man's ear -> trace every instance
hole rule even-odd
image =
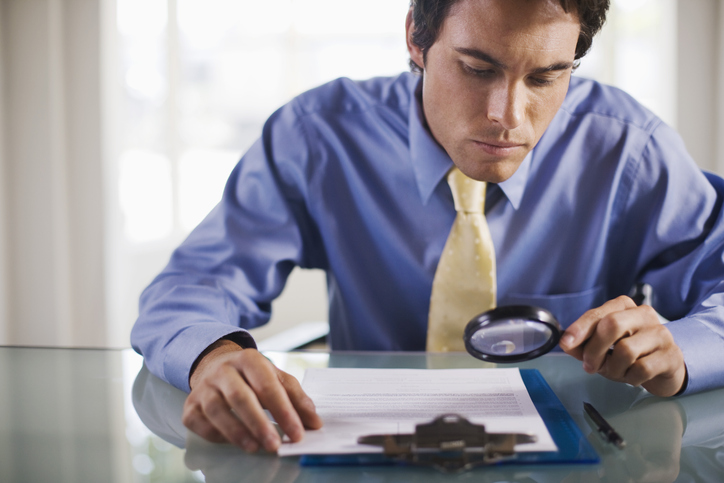
[[[406,40],[408,52],[410,56],[410,59],[422,69],[424,69],[424,58],[422,50],[412,41],[412,34],[414,33],[415,29],[413,17],[413,9],[410,7],[406,19]]]

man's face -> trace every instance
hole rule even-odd
[[[423,109],[428,127],[434,137],[450,156],[457,167],[469,177],[483,181],[501,182],[513,175],[525,157],[537,143],[564,100],[568,88],[580,27],[576,12],[565,13],[557,0],[460,0],[450,9],[437,40],[428,51],[424,63],[422,52],[409,41],[413,27],[408,18],[408,48],[412,60],[424,68],[422,95]]]

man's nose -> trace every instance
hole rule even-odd
[[[509,130],[517,128],[524,122],[526,105],[526,95],[524,89],[518,82],[510,82],[506,80],[502,80],[494,86],[489,98],[488,109],[488,118],[492,121],[499,123],[504,129]]]

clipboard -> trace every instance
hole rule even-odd
[[[554,452],[520,452],[509,458],[498,461],[494,465],[554,464],[558,465],[581,464],[596,464],[600,462],[600,458],[592,446],[584,436],[567,411],[541,374],[537,369],[520,369],[521,377],[530,395],[531,399],[559,450]],[[394,465],[402,463],[391,459],[381,454],[333,455],[307,455],[300,457],[300,466],[348,466],[371,465]]]

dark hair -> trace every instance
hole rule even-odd
[[[436,41],[442,27],[443,22],[448,15],[451,7],[460,0],[411,0],[412,13],[415,29],[412,35],[412,42],[422,50],[424,60],[429,49]],[[610,0],[558,0],[566,13],[574,9],[578,13],[580,24],[580,32],[576,48],[574,60],[578,61],[590,50],[593,38],[602,27],[605,22]],[[413,71],[418,73],[422,71],[422,67],[410,60],[410,66]]]

